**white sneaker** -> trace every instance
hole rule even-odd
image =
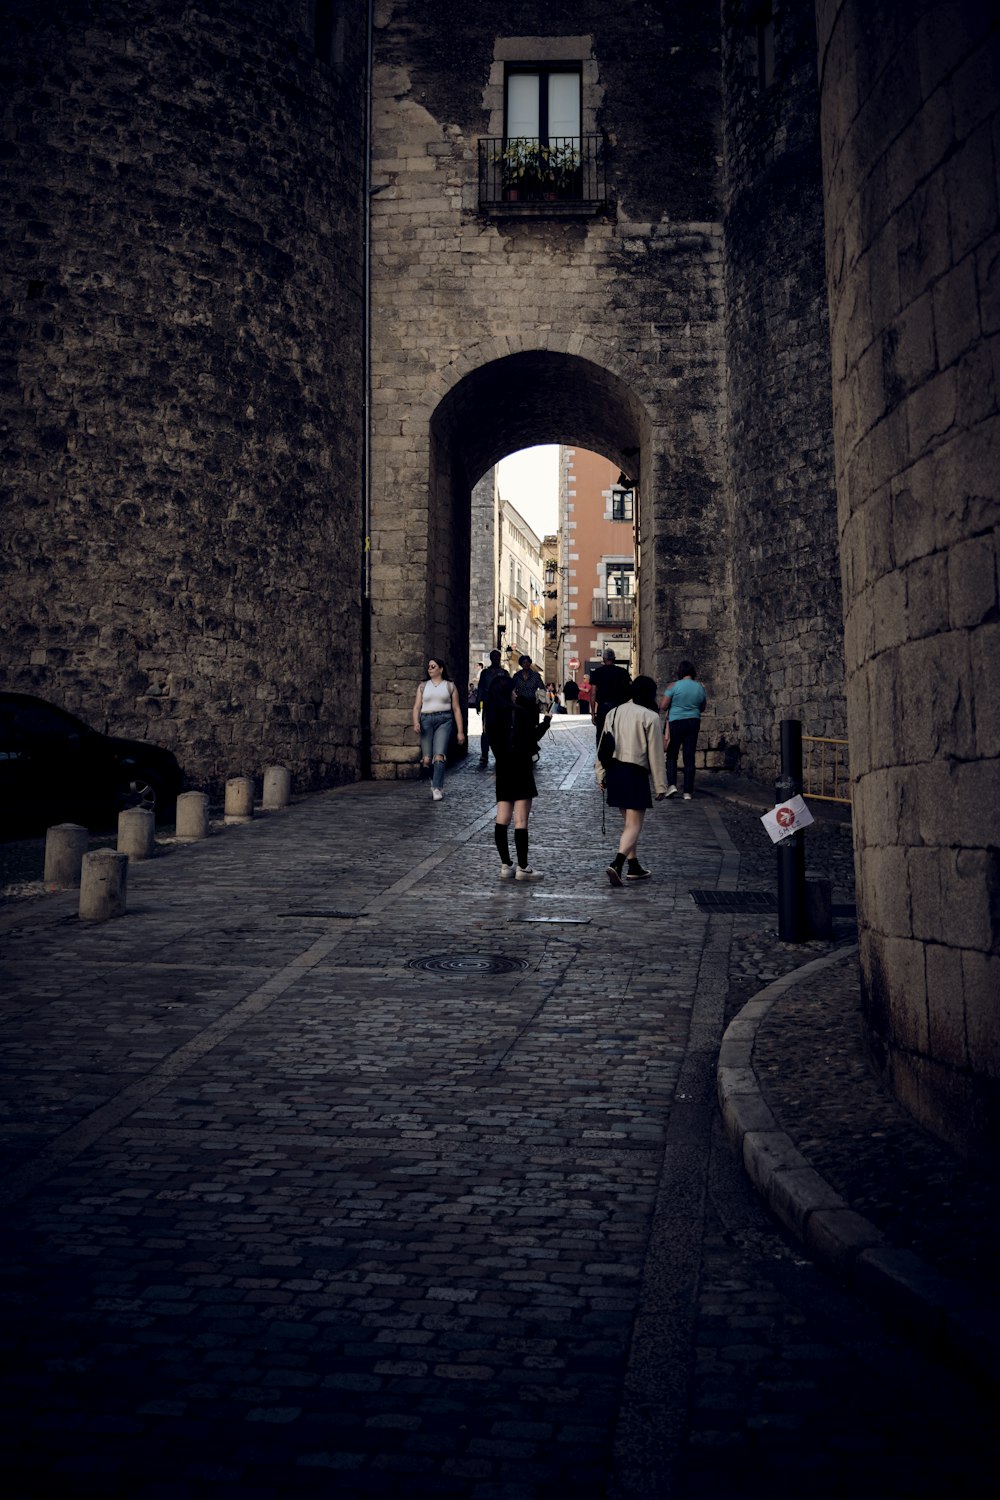
[[[689,801],[692,800],[692,794],[686,793],[686,791],[683,795],[683,800]]]
[[[677,795],[678,789],[676,785],[672,785],[667,788],[666,797],[671,797]]]
[[[432,799],[435,801],[439,801],[443,800],[444,796],[443,790],[435,787],[432,791]]]
[[[543,878],[542,874],[529,868],[525,868],[517,867],[515,878],[518,881],[537,881]]]
[[[514,879],[516,867],[512,864],[501,864],[498,878],[502,881],[509,881]]]

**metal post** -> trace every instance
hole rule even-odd
[[[780,940],[790,942],[804,941],[807,936],[804,836],[801,829],[776,845],[779,925],[778,934]],[[776,803],[784,802],[802,792],[802,726],[800,720],[783,720],[780,725],[781,773],[775,784]]]

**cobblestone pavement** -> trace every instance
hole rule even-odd
[[[443,804],[418,783],[364,785],[321,795],[132,869],[126,918],[83,928],[69,895],[10,902],[0,916],[4,952],[3,1023],[5,1462],[8,1494],[252,1500],[286,1496],[453,1496],[479,1500],[711,1497],[986,1494],[988,1424],[977,1394],[889,1334],[787,1241],[753,1193],[720,1130],[714,1098],[714,1062],[726,1019],[746,995],[816,951],[777,943],[772,918],[706,914],[687,893],[759,882],[750,818],[706,796],[654,808],[642,840],[655,880],[616,892],[602,874],[615,831],[602,835],[589,726],[569,721],[544,741],[531,831],[538,886],[497,882],[491,780],[468,762],[450,775]]]

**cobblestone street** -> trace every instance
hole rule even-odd
[[[831,947],[778,943],[771,914],[708,913],[688,892],[765,888],[774,859],[755,814],[707,793],[653,808],[641,844],[653,881],[613,891],[603,872],[617,837],[617,813],[602,832],[589,723],[562,720],[542,743],[530,840],[538,885],[498,882],[491,779],[468,761],[451,773],[440,805],[421,783],[364,784],[319,795],[130,869],[128,916],[86,929],[69,893],[3,906],[4,1402],[7,1495],[269,1500],[280,1496],[454,1496],[464,1500],[741,1500],[759,1497],[974,1496],[991,1492],[985,1406],[957,1377],[896,1338],[785,1236],[757,1197],[721,1130],[714,1065],[725,1023],[756,990]],[[849,833],[818,824],[809,861],[833,880],[836,903],[853,899]],[[841,920],[834,941],[849,946],[854,931]]]

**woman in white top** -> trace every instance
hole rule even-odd
[[[465,737],[459,697],[455,684],[448,679],[446,665],[437,658],[430,657],[427,664],[427,679],[418,685],[413,708],[413,729],[420,737],[422,776],[426,776],[433,762],[432,797],[435,801],[443,800],[443,787],[447,753],[453,730],[457,728],[458,743],[464,745]]]
[[[659,715],[657,711],[655,682],[650,677],[638,676],[632,684],[630,701],[611,709],[605,721],[604,732],[610,732],[615,739],[614,759],[606,774],[607,805],[617,807],[622,811],[623,828],[617,852],[606,869],[611,886],[621,887],[624,880],[638,881],[650,878],[650,872],[640,864],[637,852],[645,811],[652,806],[649,781],[652,777],[656,801],[662,800],[667,792]]]

